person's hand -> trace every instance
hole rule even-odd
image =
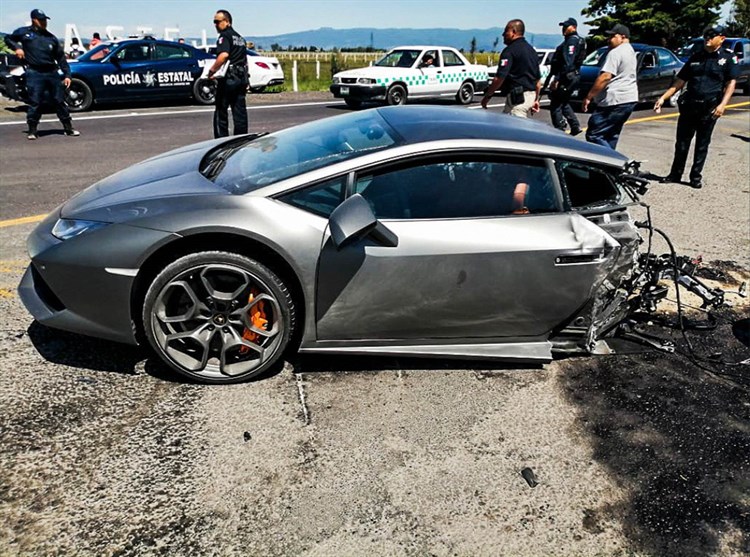
[[[66,76],[63,80],[63,83],[66,89],[70,87],[71,83],[71,78],[67,77]]]
[[[549,90],[552,91],[556,91],[558,87],[558,83],[555,79],[555,81],[553,81],[549,87]]]
[[[537,100],[535,100],[531,108],[531,113],[532,115],[540,111],[540,102]]]
[[[482,99],[481,104],[482,108],[487,109],[488,107],[489,97],[485,96]]]
[[[659,114],[661,111],[662,105],[663,107],[664,100],[661,96],[655,103],[653,109],[655,113]]]
[[[591,100],[589,98],[585,98],[582,103],[582,111],[585,112],[583,113],[588,112],[588,108],[590,104]]]
[[[25,59],[25,55],[24,51],[20,48],[15,51],[15,55],[20,59]]]
[[[716,119],[720,118],[724,114],[725,108],[725,104],[721,104],[716,107],[712,113],[712,117]]]

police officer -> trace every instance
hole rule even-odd
[[[27,139],[32,140],[38,139],[38,124],[41,117],[41,106],[47,92],[55,106],[57,115],[63,125],[65,136],[79,136],[79,132],[73,128],[71,118],[64,99],[63,83],[66,89],[70,87],[70,70],[63,48],[57,38],[47,30],[47,20],[51,19],[41,10],[33,9],[30,15],[33,25],[20,28],[5,37],[6,44],[15,51],[16,55],[27,64],[25,73],[29,104],[27,115],[28,132]],[[64,75],[61,81],[59,71]]]
[[[564,130],[569,125],[571,135],[575,136],[581,133],[581,126],[570,104],[570,98],[580,81],[580,68],[586,53],[586,41],[577,34],[577,20],[571,17],[560,23],[564,40],[557,48],[553,56],[550,72],[546,82],[553,78],[549,95],[551,103],[550,107],[552,123],[557,129]]]
[[[732,51],[721,48],[727,32],[723,26],[708,26],[703,32],[704,48],[693,54],[677,75],[673,84],[655,103],[654,110],[659,113],[663,103],[687,84],[687,89],[678,100],[679,116],[677,127],[674,159],[669,174],[659,181],[664,182],[680,182],[684,171],[691,142],[696,135],[693,164],[689,176],[689,185],[697,189],[703,187],[702,170],[706,160],[713,130],[716,122],[723,114],[728,103],[734,92],[739,70],[737,62]]]
[[[541,77],[537,53],[534,49],[525,39],[525,23],[519,19],[515,19],[508,22],[503,33],[503,38],[506,48],[502,51],[496,75],[486,92],[481,102],[481,106],[486,109],[489,101],[494,93],[499,89],[506,98],[504,113],[524,118],[539,111],[539,100],[541,89]]]
[[[243,38],[232,26],[232,16],[227,10],[218,10],[215,15],[213,22],[219,34],[217,41],[217,58],[213,65],[208,72],[208,77],[215,80],[214,75],[225,62],[229,62],[228,68],[224,76],[217,79],[216,102],[213,125],[215,138],[229,136],[228,115],[228,109],[231,108],[234,126],[234,135],[247,134],[248,126],[245,96],[248,84],[248,73],[245,42]]]

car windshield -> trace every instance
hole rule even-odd
[[[95,47],[82,55],[77,59],[80,61],[97,61],[101,60],[107,56],[112,50],[118,46],[117,44],[100,44]]]
[[[400,143],[401,139],[376,110],[371,110],[308,123],[274,133],[253,138],[244,138],[226,143],[208,154],[201,167],[201,173],[232,194],[243,194],[282,180],[329,165],[387,148]]]
[[[608,47],[602,47],[590,53],[583,61],[582,65],[587,66],[599,66],[603,64],[605,58],[608,51]]]
[[[395,67],[408,68],[412,66],[415,60],[419,58],[421,51],[419,50],[405,49],[397,49],[388,53],[374,64],[375,66],[388,67]]]

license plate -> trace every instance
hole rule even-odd
[[[340,90],[340,93],[343,95],[348,95],[349,93],[349,87],[344,87],[342,86]]]

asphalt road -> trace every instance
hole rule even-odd
[[[6,110],[0,117],[0,344],[0,555],[297,555],[747,555],[750,551],[750,373],[745,366],[718,365],[718,361],[738,362],[750,356],[747,305],[725,312],[716,331],[689,334],[695,348],[714,362],[698,367],[685,357],[625,347],[615,356],[562,360],[539,368],[519,369],[457,361],[368,358],[294,358],[264,380],[224,388],[183,383],[143,350],[50,330],[33,323],[14,292],[26,264],[25,239],[35,224],[17,220],[45,213],[77,191],[126,166],[175,147],[210,138],[211,110],[182,106],[98,111],[77,117],[78,139],[52,132],[31,143],[25,139],[22,113]],[[717,124],[706,173],[707,188],[697,191],[681,185],[654,185],[646,196],[656,224],[668,233],[681,253],[734,262],[721,265],[730,278],[747,278],[750,259],[750,117],[746,97],[735,96],[733,109]],[[622,135],[621,150],[658,175],[668,172],[674,138],[675,118],[651,119],[653,112],[637,111]],[[287,98],[261,96],[252,100],[251,131],[270,131],[346,110],[325,96]],[[533,489],[521,475],[530,467],[539,483]],[[41,125],[42,132],[60,129],[55,122]]]

